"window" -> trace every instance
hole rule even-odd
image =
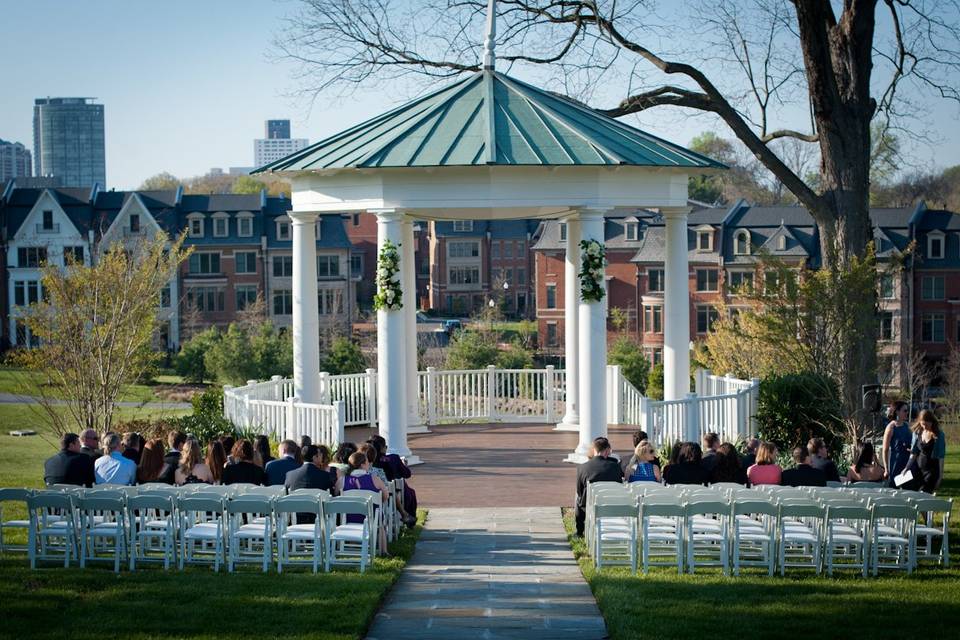
[[[557,284],[546,284],[546,309],[557,309],[556,292]]]
[[[921,342],[927,342],[940,343],[944,342],[945,324],[945,319],[944,314],[927,314],[922,317],[921,332]]]
[[[236,311],[243,311],[256,302],[258,293],[257,289],[257,285],[237,285],[235,289],[236,299]]]
[[[290,290],[280,289],[282,290],[274,290],[273,295],[273,311],[274,315],[292,315],[292,291]]]
[[[652,367],[662,363],[662,348],[651,348],[649,349],[645,349],[645,354]]]
[[[718,270],[714,269],[696,269],[697,291],[700,292],[712,292],[718,290]]]
[[[779,251],[785,251],[787,248],[787,238],[785,234],[778,236],[777,247]]]
[[[491,269],[491,285],[493,285],[501,280],[503,276],[503,269],[498,267]]]
[[[516,257],[521,258],[525,257],[526,253],[526,243],[523,241],[516,241]]]
[[[160,294],[160,308],[169,308],[171,305],[171,286],[168,284],[161,289]]]
[[[480,283],[479,267],[469,266],[453,266],[449,268],[448,283],[452,285],[472,285]]]
[[[504,268],[503,282],[508,283],[514,283],[513,274],[513,268]]]
[[[501,243],[498,241],[491,241],[491,258],[495,259],[499,259],[501,253],[500,249]]]
[[[289,221],[277,220],[276,225],[276,236],[278,240],[290,240],[290,225]]]
[[[359,278],[363,276],[363,268],[364,266],[362,254],[352,254],[350,260],[351,277],[355,278]]]
[[[137,234],[141,232],[140,215],[138,214],[129,214],[129,229],[132,234]]]
[[[944,256],[944,236],[942,232],[936,231],[927,235],[927,257],[930,259],[942,259]]]
[[[662,318],[662,306],[658,305],[653,306],[644,306],[644,331],[647,333],[663,333]]]
[[[225,295],[223,287],[186,287],[186,303],[188,308],[203,312],[222,312],[224,309],[224,301]]]
[[[448,256],[451,258],[458,258],[479,257],[479,243],[474,241],[453,241],[448,243]]]
[[[53,214],[53,210],[44,210],[42,213],[42,229],[45,231],[51,231],[54,229]]]
[[[879,319],[879,339],[885,341],[892,341],[894,336],[893,325],[893,312],[881,312]]]
[[[339,256],[333,255],[317,255],[317,270],[318,278],[335,277],[339,277],[340,273],[339,264]]]
[[[636,241],[638,238],[638,223],[634,222],[629,222],[625,224],[625,233],[627,241]]]
[[[256,273],[257,269],[256,262],[256,252],[234,252],[235,264],[235,273],[239,274],[246,273]]]
[[[558,338],[557,322],[548,322],[546,325],[546,345],[549,347],[556,347],[559,345]]]
[[[25,268],[37,268],[46,263],[47,257],[47,251],[46,247],[20,247],[18,250],[18,267]]]
[[[701,230],[697,232],[697,251],[702,252],[707,252],[712,251],[713,245],[713,230]]]
[[[63,249],[64,266],[71,264],[83,264],[84,260],[84,246],[68,246]]]
[[[453,223],[453,230],[456,232],[473,232],[473,220],[455,220]]]
[[[359,213],[355,213],[353,214],[352,215],[352,225],[355,227],[360,226],[360,215]]]
[[[197,213],[188,215],[188,233],[189,237],[198,238],[204,236],[204,219],[203,214]]]
[[[732,271],[728,275],[728,291],[732,292],[736,292],[742,289],[748,292],[752,291],[753,287],[753,279],[754,275],[752,272]]]
[[[764,273],[764,291],[768,294],[773,294],[779,291],[779,272],[771,270]]]
[[[503,249],[504,249],[503,257],[506,259],[512,259],[514,255],[514,243],[510,241],[506,241],[502,244],[504,245]]]
[[[945,297],[945,280],[944,276],[925,276],[922,278],[921,295],[921,300],[943,300]]]
[[[889,274],[882,274],[880,277],[880,284],[879,297],[885,299],[891,299],[895,297],[894,290],[894,282],[893,275]]]
[[[749,232],[745,230],[742,230],[737,232],[735,237],[734,250],[735,255],[746,255],[750,254],[750,236]]]
[[[516,270],[516,277],[518,285],[526,285],[526,270],[522,267],[518,267]]]
[[[647,269],[648,283],[648,292],[664,292],[664,269]]]
[[[213,219],[213,233],[214,237],[226,237],[228,234],[228,218],[225,216],[220,216]]]
[[[292,277],[292,256],[281,256],[273,256],[273,277]]]
[[[713,324],[719,317],[718,311],[713,307],[706,306],[708,307],[697,307],[697,333],[703,334],[711,330]]]
[[[567,227],[566,223],[561,222],[559,230],[560,240],[562,242],[566,242],[567,238]]]
[[[188,262],[188,270],[189,274],[193,275],[197,274],[202,275],[217,274],[221,273],[220,266],[220,253],[194,253],[190,255]]]
[[[237,234],[241,237],[251,237],[253,234],[253,220],[252,216],[246,215],[240,215],[237,219]]]
[[[318,291],[318,313],[321,315],[343,314],[343,296],[341,290],[331,289],[322,289]]]
[[[15,281],[14,288],[15,306],[24,306],[38,302],[42,295],[39,281]]]

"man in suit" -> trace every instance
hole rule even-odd
[[[99,437],[96,431],[92,429],[86,429],[80,433],[81,446],[80,451],[95,460],[102,455],[99,443]]]
[[[175,478],[175,473],[180,461],[180,450],[186,442],[186,435],[178,431],[173,431],[168,436],[168,443],[170,450],[164,457],[164,465],[158,477],[158,481],[173,485]]]
[[[817,486],[821,487],[826,486],[826,474],[821,470],[813,467],[810,463],[810,458],[808,449],[802,446],[794,447],[792,454],[793,459],[797,465],[794,469],[783,470],[781,477],[781,484],[784,486]]]
[[[826,481],[840,482],[838,470],[834,462],[830,459],[828,450],[822,438],[812,438],[808,443],[807,448],[810,458],[810,462],[811,466],[822,471],[826,476]]]
[[[577,485],[575,518],[577,535],[582,537],[584,533],[587,485],[599,481],[609,481],[622,482],[623,474],[619,461],[611,457],[611,445],[606,437],[598,437],[593,442],[593,447],[595,454],[590,460],[579,465],[577,472]]]
[[[45,461],[44,468],[44,480],[48,486],[56,484],[70,484],[88,487],[92,487],[95,480],[93,458],[81,452],[81,445],[79,435],[72,433],[67,433],[62,436],[60,441],[61,451]]]
[[[320,467],[324,462],[319,447],[311,444],[303,447],[301,451],[304,462],[301,466],[288,472],[284,483],[289,494],[298,489],[323,489],[333,494],[337,491],[331,472]],[[314,514],[304,513],[297,513],[297,523],[312,524],[315,519]]]
[[[279,446],[280,457],[268,462],[265,467],[265,480],[264,484],[267,486],[276,485],[284,485],[286,479],[287,473],[302,466],[296,460],[296,455],[298,448],[296,442],[288,439],[281,442]]]
[[[760,443],[759,439],[752,437],[746,442],[746,453],[741,459],[741,467],[745,470],[756,463],[756,456]]]
[[[711,477],[717,461],[716,455],[721,443],[718,434],[711,432],[703,434],[702,440],[703,454],[701,460],[701,465],[707,478]]]

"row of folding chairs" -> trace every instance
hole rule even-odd
[[[66,568],[75,556],[83,568],[88,561],[111,560],[117,572],[124,561],[132,571],[143,562],[161,562],[166,570],[172,565],[182,568],[187,564],[211,564],[216,572],[224,563],[231,572],[238,563],[258,562],[266,572],[276,556],[278,572],[287,564],[311,564],[315,573],[321,565],[329,572],[331,565],[352,564],[364,571],[378,552],[378,532],[386,511],[380,494],[368,491],[349,491],[333,499],[326,491],[305,489],[285,495],[282,487],[249,487],[198,485],[180,487],[143,485],[139,487],[85,489],[74,487],[45,490],[0,489],[0,502],[23,499],[27,505],[28,519],[3,522],[5,528],[27,528],[27,552],[32,568],[40,561],[62,561]]]
[[[912,573],[921,558],[936,558],[941,565],[949,567],[949,519],[953,501],[914,492],[882,490],[869,492],[787,487],[747,489],[739,485],[723,486],[664,486],[651,483],[594,483],[587,488],[587,545],[597,567],[609,564],[628,564],[635,572],[640,564],[645,574],[654,565],[676,566],[679,573],[693,572],[697,566],[719,566],[725,575],[731,569],[738,576],[742,566],[764,567],[771,576],[778,565],[782,575],[787,568],[804,567],[832,574],[835,567],[856,568],[866,576],[871,567],[875,576],[880,569],[901,569]],[[935,551],[935,540],[940,539],[940,551]]]

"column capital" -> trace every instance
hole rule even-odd
[[[318,219],[321,213],[315,212],[290,211],[286,213],[294,225],[303,225],[314,224]]]
[[[382,208],[378,209],[369,209],[368,211],[377,217],[378,222],[403,222],[405,218],[405,214],[402,210],[394,208]]]
[[[569,217],[570,220],[578,220],[582,221],[589,220],[595,220],[604,218],[606,214],[613,211],[614,207],[577,207]]]
[[[659,210],[659,212],[665,219],[676,218],[686,218],[692,211],[694,207],[664,207]]]

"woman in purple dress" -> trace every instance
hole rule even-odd
[[[358,451],[350,455],[348,462],[348,473],[341,475],[337,483],[340,496],[346,491],[355,490],[363,490],[380,493],[383,504],[387,504],[388,496],[386,487],[381,480],[370,472],[371,464],[366,454]],[[387,555],[387,546],[385,529],[381,517],[381,525],[378,532],[380,549],[382,554]],[[347,522],[364,522],[364,516],[348,516]]]

